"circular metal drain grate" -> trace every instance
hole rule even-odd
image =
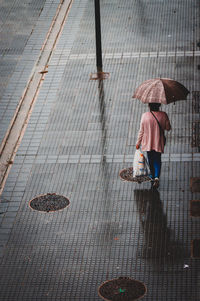
[[[60,210],[66,207],[70,204],[69,200],[65,197],[60,195],[56,195],[55,193],[49,193],[47,194],[38,196],[30,201],[29,204],[32,209],[45,212],[50,212]]]
[[[151,178],[148,176],[141,176],[133,177],[133,167],[129,167],[129,168],[124,169],[119,172],[119,174],[120,178],[124,181],[128,181],[140,183],[145,182],[151,181]]]
[[[104,300],[109,301],[134,301],[143,298],[146,293],[147,290],[145,284],[139,281],[126,277],[121,277],[119,278],[106,281],[99,287],[98,292],[99,296]]]

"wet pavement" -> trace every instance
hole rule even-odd
[[[101,1],[102,35],[103,59],[104,71],[110,73],[109,79],[100,82],[90,80],[90,74],[96,72],[95,60],[94,13],[93,2],[88,0],[74,0],[59,40],[53,53],[25,133],[16,155],[1,197],[0,210],[0,229],[1,283],[0,300],[79,300],[101,300],[98,294],[98,288],[103,281],[124,276],[139,280],[147,285],[147,293],[142,300],[157,300],[196,301],[200,298],[199,271],[199,258],[192,257],[192,240],[199,239],[200,219],[190,215],[191,200],[200,200],[200,193],[191,191],[190,178],[199,177],[200,165],[199,145],[192,143],[194,132],[194,124],[199,123],[199,113],[194,110],[196,103],[193,92],[200,92],[198,67],[200,56],[200,50],[197,46],[199,35],[199,10],[198,1],[183,0],[179,1],[138,1],[123,0]],[[148,107],[132,98],[134,90],[142,81],[155,77],[168,77],[178,80],[191,91],[188,100],[162,107],[168,114],[172,124],[172,131],[167,134],[167,143],[163,160],[160,186],[158,190],[150,190],[150,183],[123,182],[119,176],[119,171],[132,166],[133,157],[141,115]],[[36,56],[26,48],[31,43],[40,49],[49,26],[44,29],[41,25],[47,20],[51,23],[53,16],[60,1],[43,1],[45,7],[32,24],[33,31],[25,47],[18,62],[15,70],[24,70],[24,77],[19,76],[16,85],[19,96],[30,75]],[[65,196],[69,199],[70,205],[61,211],[45,213],[32,210],[29,206],[29,200],[47,193],[54,193]],[[7,105],[3,117],[0,122],[6,128],[2,133],[1,140],[14,111],[18,99],[11,88],[12,79],[7,83],[3,95],[12,94],[13,100],[1,97],[0,106]],[[26,55],[29,55],[30,63],[26,68]],[[30,3],[37,5],[37,0]]]
[[[49,29],[53,18],[56,13],[57,8],[60,2],[59,0],[51,0],[47,1],[43,0],[26,0],[22,1],[18,0],[2,0],[0,7],[0,22],[1,26],[0,39],[1,43],[0,50],[0,115],[1,122],[0,131],[0,142],[1,144],[15,111],[19,104],[27,84],[27,82],[31,76],[32,70],[37,60]]]

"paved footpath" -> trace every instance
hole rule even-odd
[[[197,301],[200,297],[199,259],[192,257],[191,241],[199,238],[200,218],[190,216],[190,200],[200,200],[200,192],[192,192],[190,188],[190,178],[199,176],[200,167],[199,140],[199,79],[200,50],[197,45],[199,37],[199,2],[186,0],[178,1],[161,1],[119,0],[101,1],[102,41],[104,71],[110,73],[110,78],[100,83],[90,80],[90,74],[96,72],[94,24],[94,6],[91,0],[74,0],[59,37],[49,59],[47,71],[44,75],[25,133],[16,154],[1,196],[0,211],[0,253],[1,261],[0,300],[8,301],[47,300],[87,301],[101,300],[97,292],[98,287],[103,281],[125,275],[144,282],[148,291],[143,300],[160,301]],[[188,100],[162,107],[169,115],[173,128],[167,137],[167,144],[163,160],[160,190],[152,192],[149,183],[138,184],[120,181],[119,171],[132,165],[136,139],[141,115],[148,108],[132,97],[135,88],[144,80],[157,77],[167,77],[177,79],[191,91]],[[32,34],[26,29],[27,44],[19,42],[21,51],[14,70],[7,77],[0,101],[0,108],[6,107],[0,122],[5,127],[1,132],[2,141],[19,101],[34,69],[53,19],[61,1],[28,1],[43,8],[41,14],[37,11],[31,22]],[[32,210],[28,202],[35,197],[46,193],[55,193],[69,197],[70,205],[62,211],[43,213]],[[14,4],[21,3],[7,1],[11,12]],[[9,37],[0,37],[10,44]],[[3,1],[0,5],[0,12],[4,11]],[[17,21],[19,10],[13,13]]]
[[[31,0],[33,1],[26,0],[22,1],[18,0],[2,0],[0,6],[0,22],[1,26],[0,39],[1,43],[0,50],[0,119],[0,140],[1,144],[11,120],[23,94],[35,63],[39,55],[52,21],[60,2],[59,0]]]

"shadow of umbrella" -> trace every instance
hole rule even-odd
[[[143,190],[135,190],[134,193],[135,198],[140,217],[140,221],[144,235],[144,244],[142,252],[142,257],[146,259],[152,259],[156,262],[160,263],[164,261],[169,261],[173,263],[178,262],[183,259],[184,255],[184,249],[179,242],[172,239],[172,233],[171,229],[167,226],[167,216],[163,209],[163,205],[160,199],[160,195],[157,189],[147,189]]]

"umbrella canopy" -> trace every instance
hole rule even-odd
[[[132,98],[136,98],[140,100],[144,103],[158,103],[167,104],[180,100],[185,100],[189,92],[183,85],[176,81],[168,78],[158,78],[154,79],[151,79],[144,82],[137,88]]]

